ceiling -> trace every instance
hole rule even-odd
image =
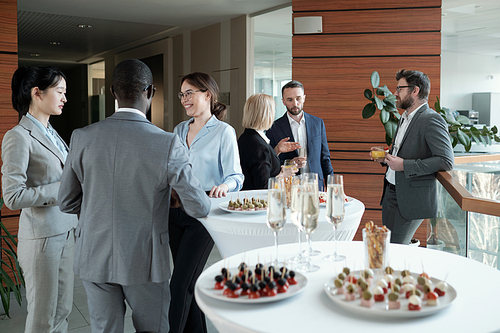
[[[46,0],[42,1],[28,0],[18,0],[18,50],[20,63],[38,63],[45,62],[75,64],[76,63],[93,63],[102,55],[110,51],[118,52],[161,39],[173,36],[246,14],[254,14],[292,4],[290,0],[135,0]]]
[[[230,19],[245,14],[255,14],[292,4],[290,0],[110,0],[100,0],[18,0],[18,21],[19,61],[26,63],[33,62],[38,63],[45,62],[74,64],[95,62],[108,51],[118,52],[161,39]],[[442,50],[480,54],[500,57],[500,3],[496,0],[442,0]],[[290,39],[291,20],[287,13],[280,12],[267,15],[256,29],[256,36],[261,31],[276,31],[272,35],[261,33],[261,38],[256,38],[256,43],[260,40],[264,43],[276,43],[276,53],[282,52],[289,53],[278,49],[287,43],[278,45],[283,38]],[[267,29],[264,25],[272,25],[274,29]],[[286,20],[286,24],[279,23]]]

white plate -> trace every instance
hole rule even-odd
[[[345,203],[345,205],[347,205],[352,202],[353,202],[353,198],[348,196],[346,196],[347,200]],[[320,194],[320,196],[324,196],[324,197],[326,201],[326,192],[319,192]],[[326,202],[324,203],[320,203],[320,206],[326,206]]]
[[[426,300],[422,302],[422,309],[418,311],[412,311],[408,310],[408,299],[406,299],[405,294],[400,294],[399,300],[401,304],[400,309],[392,310],[387,310],[387,293],[384,302],[375,302],[374,306],[371,308],[364,307],[360,305],[361,299],[358,292],[355,301],[345,301],[345,295],[337,295],[334,283],[334,278],[325,283],[324,290],[325,292],[334,303],[347,310],[354,313],[363,315],[379,317],[396,318],[412,318],[428,316],[435,314],[451,305],[457,296],[457,292],[452,286],[448,284],[448,288],[444,297],[439,297],[439,302],[437,306],[430,306],[426,305]],[[431,280],[435,287],[440,280],[431,277]],[[413,273],[411,274],[415,278],[415,282],[419,274]],[[356,271],[354,275],[359,276],[359,271]]]
[[[256,214],[266,213],[267,211],[267,209],[262,210],[250,211],[240,211],[232,210],[228,209],[228,207],[229,201],[224,201],[226,202],[219,203],[218,206],[221,210],[231,213],[244,214],[249,214],[247,215]]]
[[[302,274],[298,272],[295,272],[295,279],[299,282],[295,285],[290,285],[288,291],[284,293],[278,294],[272,297],[263,297],[252,299],[248,298],[248,296],[243,296],[236,298],[230,298],[223,295],[223,290],[214,290],[215,280],[215,276],[208,275],[204,277],[198,282],[198,286],[201,292],[206,295],[212,298],[223,301],[228,302],[246,304],[254,304],[274,302],[283,300],[288,298],[294,296],[303,291],[307,284],[307,278]],[[235,271],[238,269],[234,268],[229,271]]]

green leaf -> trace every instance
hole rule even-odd
[[[486,143],[489,147],[492,143],[491,137],[489,136],[487,136],[485,137]]]
[[[481,136],[481,132],[475,127],[473,125],[470,129],[472,135],[477,137]]]
[[[388,96],[392,95],[392,93],[385,84],[383,87],[381,87],[377,88],[377,94],[380,95],[384,95],[384,97],[388,97]]]
[[[499,137],[496,135],[495,134],[494,139],[496,142],[500,142],[500,137]]]
[[[455,117],[450,113],[452,112],[446,112],[446,120],[448,124],[461,126],[463,124],[461,124],[455,120]]]
[[[371,75],[371,79],[370,77],[371,83],[373,88],[377,88],[378,87],[380,83],[380,79],[379,75],[377,71],[374,71]]]
[[[399,124],[399,121],[401,117],[401,116],[397,110],[393,112],[391,112],[393,116],[397,121]]]
[[[384,109],[382,109],[380,113],[380,119],[383,124],[387,123],[389,121],[390,117],[390,112],[389,112]]]
[[[391,139],[391,143],[392,142],[392,138],[394,138],[394,135],[397,128],[398,122],[394,119],[391,118],[389,121],[384,124],[384,127],[387,134]]]
[[[378,109],[381,110],[384,108],[384,104],[382,100],[376,96],[374,96],[375,102]]]
[[[367,103],[363,109],[362,114],[363,119],[367,119],[371,117],[375,114],[376,110],[375,104],[373,103]]]
[[[364,94],[365,98],[367,98],[369,100],[373,100],[372,96],[373,94],[372,95],[372,90],[368,89],[365,89]]]
[[[487,146],[487,143],[484,137],[484,136],[481,135],[479,138],[480,138],[482,144],[486,146]]]
[[[385,136],[387,146],[390,146],[392,143],[392,139],[388,134],[387,132]]]
[[[397,110],[395,103],[391,100],[388,98],[386,98],[382,101],[386,104],[385,109],[390,112],[398,111]]]
[[[460,129],[457,129],[457,136],[460,143],[465,147],[470,146],[470,140],[468,136]]]
[[[392,94],[388,96],[387,95],[387,99],[391,100],[395,106],[395,104],[397,99],[395,95]]]
[[[437,100],[434,105],[436,111],[441,112],[442,110],[440,105],[440,101],[438,96],[437,98],[436,96]]]
[[[468,125],[470,122],[468,117],[462,115],[458,115],[460,116],[457,116],[456,121],[457,121],[461,124],[464,125]]]
[[[493,134],[497,134],[498,132],[498,130],[496,126],[493,126],[491,129],[491,131]]]
[[[452,136],[452,147],[454,147],[458,144],[458,140],[456,136]]]

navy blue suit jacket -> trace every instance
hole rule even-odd
[[[305,118],[307,138],[307,161],[310,172],[317,173],[320,181],[327,178],[327,175],[333,174],[333,170],[330,157],[330,153],[327,142],[325,125],[321,118],[303,112]],[[286,112],[282,117],[276,120],[270,129],[266,132],[266,136],[270,139],[270,145],[274,148],[282,138],[290,137],[290,141],[296,141],[292,134],[292,132]],[[286,159],[292,159],[298,156],[298,150],[286,153],[282,153],[278,156],[282,165]]]

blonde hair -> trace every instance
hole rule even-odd
[[[244,106],[243,112],[242,127],[247,128],[258,130],[265,130],[269,129],[272,125],[274,121],[275,113],[275,104],[274,99],[270,96],[266,94],[254,94],[248,98]]]

